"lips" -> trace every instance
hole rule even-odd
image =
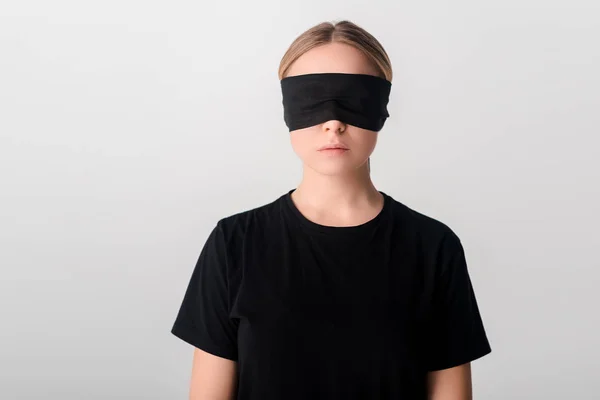
[[[329,144],[331,145],[326,145],[320,148],[319,147],[319,151],[330,150],[347,150],[349,149],[345,146],[341,144]]]

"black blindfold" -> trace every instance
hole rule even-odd
[[[389,115],[387,108],[391,87],[391,82],[383,78],[371,75],[363,74],[329,73],[314,73],[312,74],[297,75],[284,78],[280,81],[282,90],[284,113],[284,120],[290,131],[320,124],[333,119],[361,128],[374,131],[380,131]]]

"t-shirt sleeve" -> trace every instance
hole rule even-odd
[[[237,361],[237,322],[229,316],[228,274],[225,239],[222,229],[218,223],[210,234],[201,251],[194,269],[178,313],[171,331],[175,336],[200,349],[217,356]]]
[[[427,352],[427,370],[431,371],[444,369],[470,362],[491,352],[491,348],[485,331],[468,270],[464,249],[460,240],[453,231],[448,233],[441,245],[437,260],[436,280],[434,284],[432,305],[428,327],[426,348]]]

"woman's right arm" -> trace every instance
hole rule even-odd
[[[236,391],[237,380],[237,362],[211,354],[197,348],[194,348],[193,362],[190,387],[190,400],[234,400]]]
[[[238,352],[237,339],[238,321],[231,317],[230,300],[234,295],[235,290],[229,281],[228,251],[236,251],[229,248],[222,224],[218,223],[208,237],[199,255],[171,332],[176,336],[193,346],[194,352],[189,394],[189,400],[234,400],[237,392],[237,364]]]

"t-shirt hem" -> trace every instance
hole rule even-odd
[[[201,334],[188,326],[176,322],[171,329],[171,333],[175,336],[189,344],[199,349],[216,356],[234,361],[237,361],[237,353],[214,344],[205,339]]]
[[[470,353],[455,357],[455,358],[434,364],[430,365],[427,371],[430,372],[442,370],[462,365],[476,360],[486,355],[490,354],[492,350],[490,346],[486,346]]]

